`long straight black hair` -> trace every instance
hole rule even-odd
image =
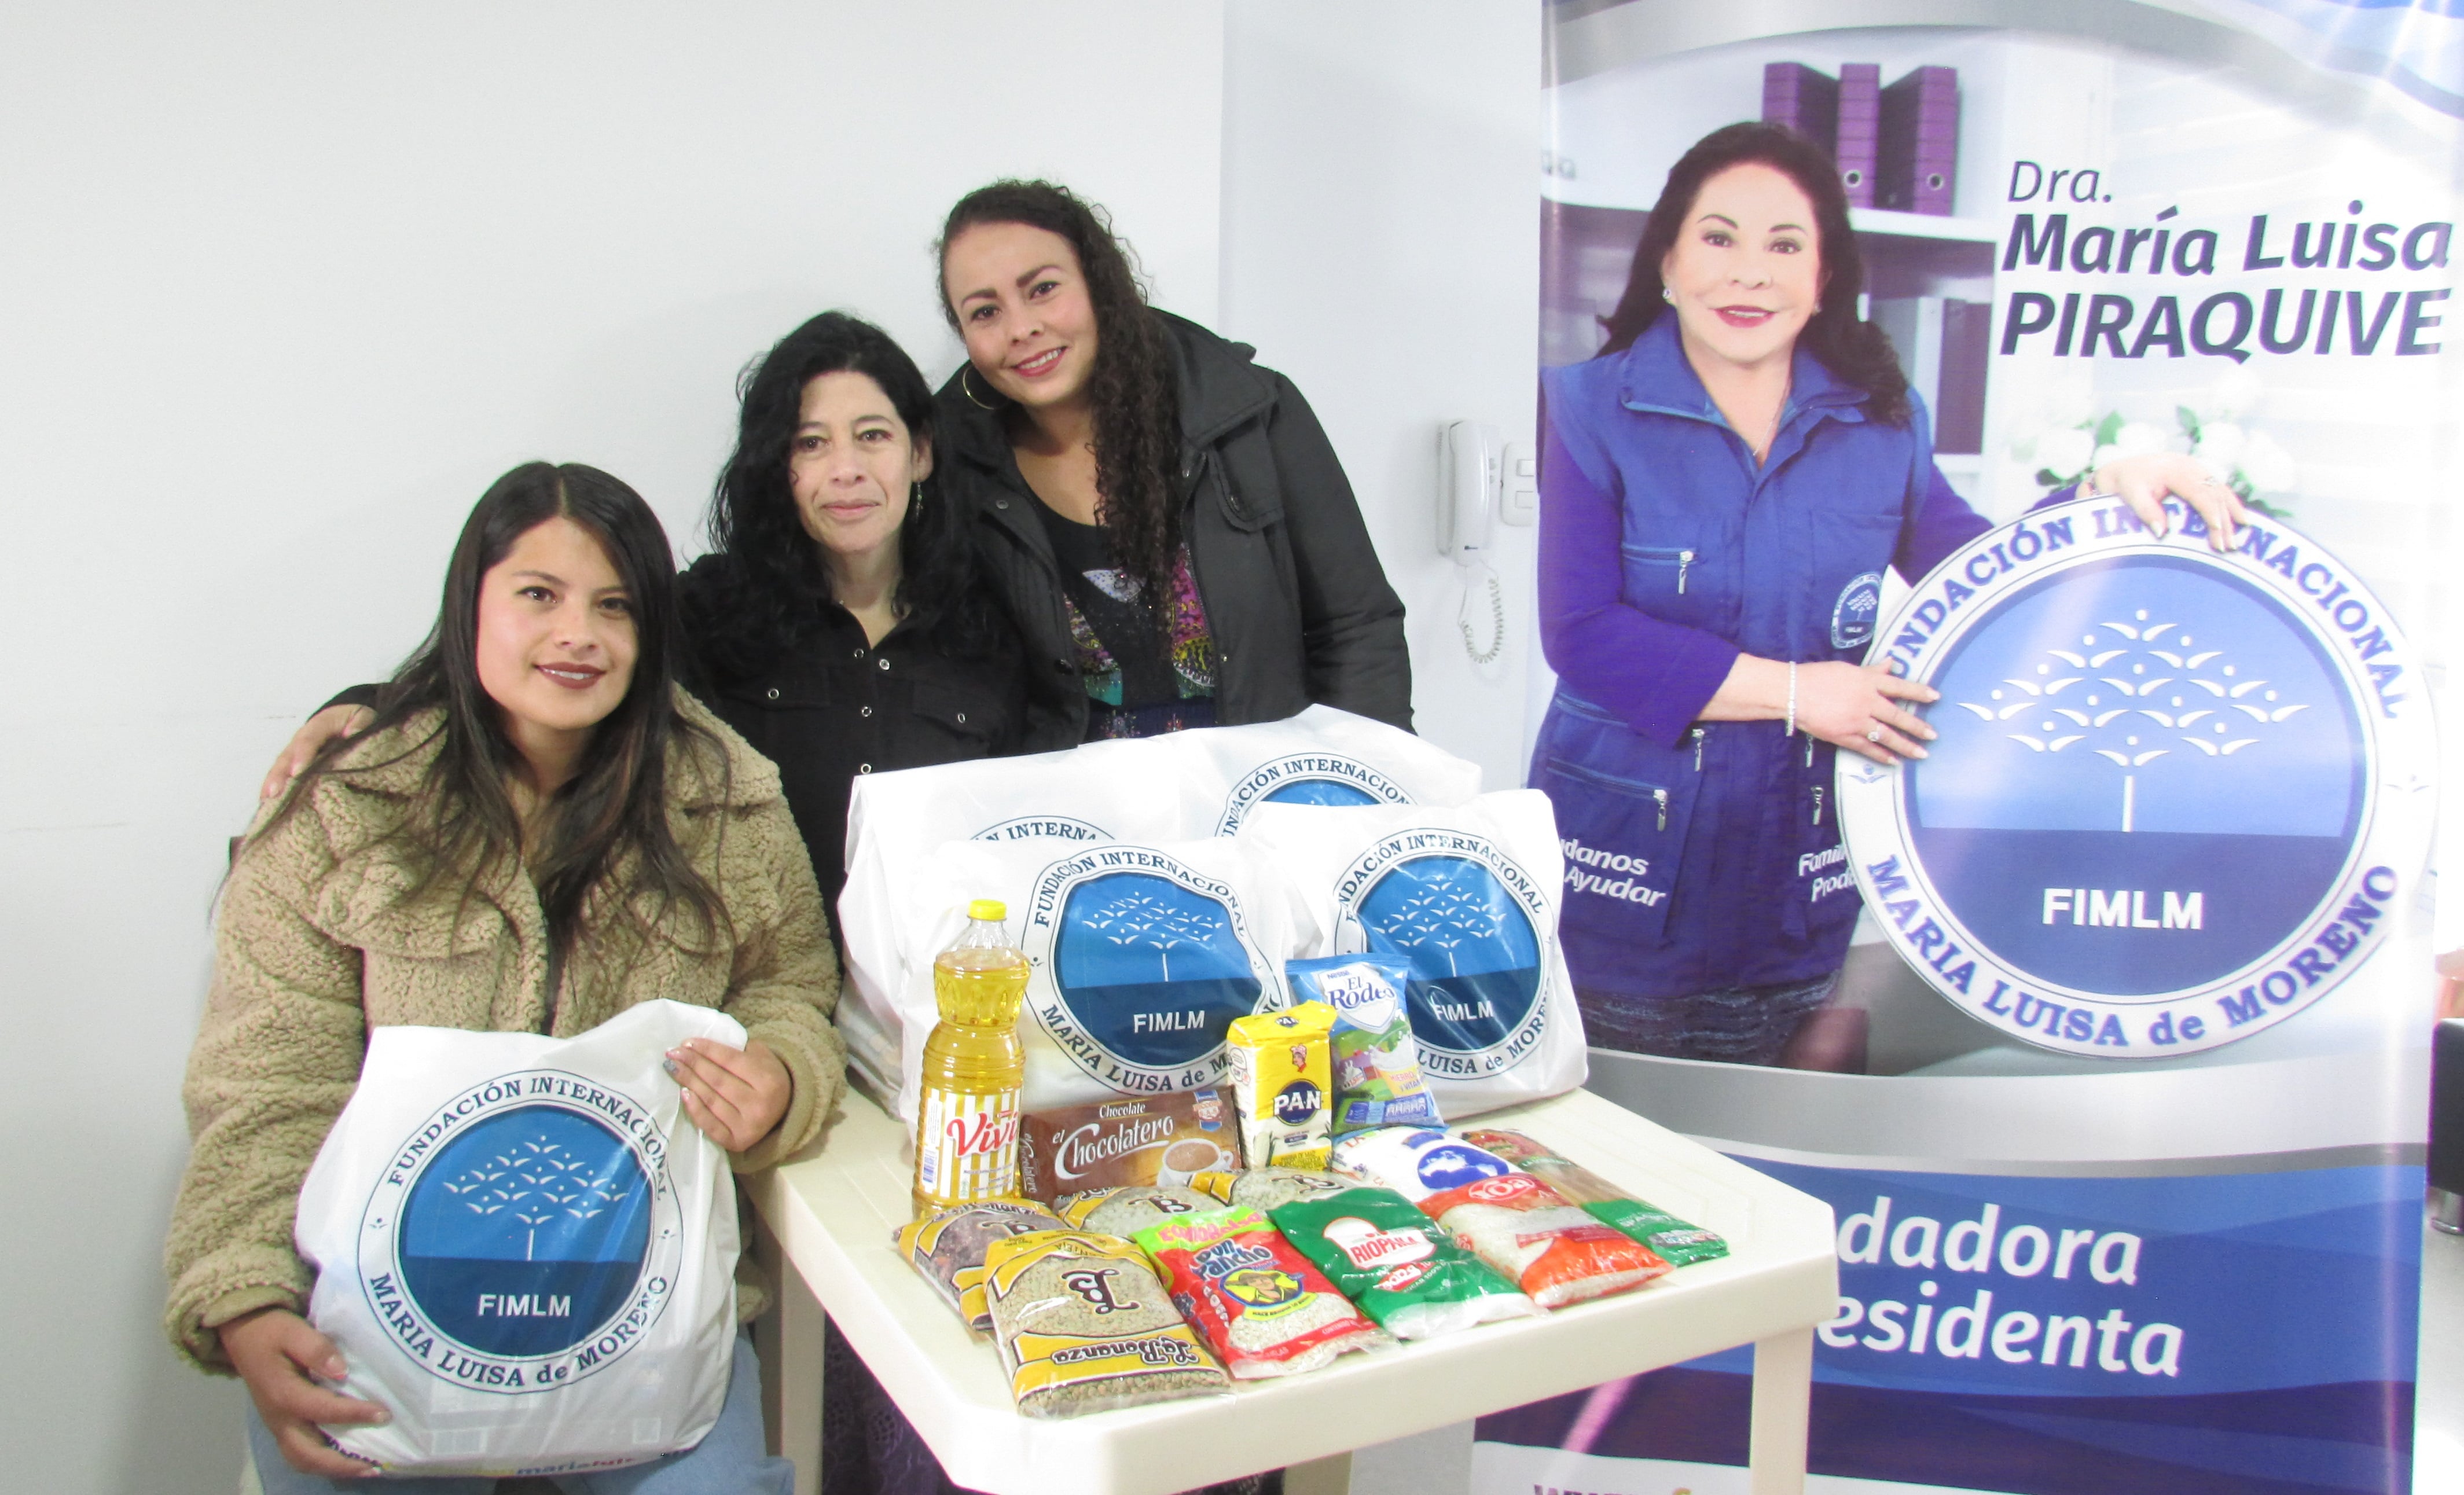
[[[1836,165],[1820,144],[1783,124],[1749,121],[1723,126],[1699,141],[1672,166],[1634,255],[1627,284],[1617,309],[1600,323],[1609,336],[1596,357],[1622,353],[1668,308],[1662,297],[1661,263],[1678,241],[1705,181],[1731,167],[1751,163],[1766,165],[1791,178],[1814,207],[1821,307],[1809,320],[1799,338],[1834,375],[1865,392],[1867,410],[1878,420],[1897,425],[1908,419],[1907,381],[1881,328],[1859,319],[1858,306],[1864,284],[1860,253]]]
[[[949,210],[936,249],[936,267],[945,268],[949,246],[964,231],[983,224],[1017,223],[1054,233],[1069,243],[1084,274],[1098,330],[1098,353],[1086,388],[1093,412],[1098,519],[1118,565],[1140,582],[1143,595],[1159,609],[1172,595],[1176,557],[1181,540],[1177,483],[1180,440],[1178,391],[1169,338],[1160,317],[1150,308],[1131,250],[1115,233],[1104,209],[1047,181],[1000,180],[966,194]],[[944,280],[935,289],[951,327],[964,333]]]
[[[577,524],[601,546],[630,601],[638,649],[629,688],[615,709],[596,726],[574,777],[556,793],[543,845],[528,858],[556,951],[567,953],[585,933],[596,938],[614,931],[582,929],[583,912],[638,922],[644,934],[674,906],[689,912],[706,937],[727,922],[719,899],[673,840],[668,818],[667,777],[671,758],[699,748],[723,781],[725,754],[716,740],[677,715],[672,685],[678,636],[672,555],[656,515],[633,490],[608,473],[585,465],[533,462],[508,472],[488,489],[465,522],[449,562],[438,619],[428,637],[379,694],[374,722],[358,737],[328,741],[258,837],[297,810],[319,778],[350,779],[438,743],[420,799],[394,833],[395,852],[413,872],[406,904],[447,886],[467,901],[483,868],[524,851],[522,823],[507,786],[520,760],[498,706],[480,682],[476,660],[479,601],[483,579],[532,528],[560,517]],[[363,760],[352,751],[386,729],[441,707],[434,728],[394,759]],[[592,891],[622,866],[629,885],[595,900]]]
[[[832,590],[816,542],[805,533],[792,490],[789,459],[805,386],[815,378],[841,372],[864,375],[881,388],[917,451],[930,451],[935,431],[932,388],[911,357],[880,327],[834,310],[814,317],[782,338],[740,377],[737,439],[716,483],[706,527],[714,554],[722,559],[710,586],[698,569],[686,598],[687,630],[703,669],[721,683],[758,675],[819,624]],[[893,603],[908,625],[925,630],[948,653],[978,653],[991,648],[992,605],[979,587],[971,534],[928,476],[912,496],[897,538],[901,573]]]

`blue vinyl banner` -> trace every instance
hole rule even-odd
[[[1591,1088],[1830,1202],[1839,1233],[1837,1313],[1816,1332],[1809,1462],[1815,1495],[2318,1495],[2410,1490],[2427,1083],[2441,627],[2460,611],[2441,548],[2464,418],[2453,295],[2464,25],[2451,0],[2100,0],[2077,5],[1803,0],[1726,9],[1682,0],[1551,4],[1541,187],[1540,623],[1556,686],[1535,769],[1568,856],[1569,960],[1594,1044]],[[1474,1495],[1744,1495],[1752,1355],[1740,1350],[1480,1419]],[[1860,663],[1939,693],[1898,702],[1931,730],[1917,754],[1889,709],[1839,725],[1829,691]],[[1787,664],[1787,710],[1760,714],[1738,654]],[[2209,526],[2225,490],[2246,507],[2229,540]]]
[[[2186,1176],[2036,1177],[1831,1169],[1745,1156],[1742,1160],[1830,1202],[1839,1224],[1841,1310],[1816,1336],[1811,1471],[1815,1475],[2040,1495],[2185,1495],[2408,1490],[2423,1171],[2413,1166],[2348,1166]],[[1751,1353],[1740,1350],[1481,1420],[1486,1472],[1519,1468],[1536,1476],[1482,1488],[1548,1486],[1551,1460],[1579,1424],[1587,1458],[1743,1465]]]

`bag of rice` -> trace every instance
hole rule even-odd
[[[1061,1202],[1059,1212],[1068,1226],[1122,1237],[1132,1236],[1137,1228],[1164,1220],[1220,1209],[1220,1202],[1188,1187],[1144,1185],[1095,1189],[1070,1197]]]
[[[1296,884],[1307,906],[1303,920],[1323,937],[1306,953],[1324,956],[1362,952],[1402,957],[1410,967],[1404,1000],[1421,1076],[1442,1115],[1458,1118],[1576,1089],[1587,1078],[1586,1040],[1557,934],[1564,868],[1551,802],[1539,791],[1512,789],[1448,808],[1392,806],[1333,811],[1284,805],[1263,805],[1243,824],[1238,839],[1257,843]]]
[[[911,883],[900,930],[919,952],[945,949],[964,928],[970,899],[999,898],[1014,914],[1009,928],[1031,965],[1018,1030],[1026,1060],[1022,1111],[1036,1114],[1116,1099],[1221,1087],[1228,1068],[1224,1038],[1234,1019],[1287,1006],[1282,962],[1308,934],[1307,914],[1288,878],[1255,849],[1229,838],[1146,845],[1044,840],[948,842],[922,860]],[[915,1074],[937,1014],[931,957],[909,964],[897,999],[904,1016],[901,1115],[913,1120]]]
[[[1066,1222],[1041,1205],[1017,1200],[998,1199],[957,1206],[913,1220],[893,1232],[893,1244],[975,1332],[989,1332],[991,1320],[983,1286],[986,1250],[994,1241],[1030,1233],[1061,1229]]]
[[[1597,1175],[1555,1154],[1532,1138],[1514,1131],[1464,1131],[1463,1140],[1478,1145],[1537,1177],[1596,1218],[1639,1241],[1677,1267],[1728,1255],[1728,1245],[1718,1234],[1691,1224],[1630,1196]]]
[[[1670,1264],[1639,1242],[1605,1225],[1529,1174],[1508,1173],[1434,1194],[1419,1201],[1419,1208],[1452,1234],[1457,1242],[1514,1282],[1535,1303],[1547,1309],[1639,1286],[1670,1270]]]
[[[1389,1346],[1393,1341],[1348,1302],[1257,1210],[1237,1206],[1147,1226],[1133,1237],[1163,1275],[1183,1316],[1200,1330],[1234,1378],[1251,1379],[1302,1374],[1321,1368],[1348,1351]]]
[[[1390,1188],[1415,1203],[1441,1192],[1484,1178],[1500,1176],[1512,1172],[1511,1164],[1473,1144],[1432,1129],[1394,1127],[1352,1133],[1333,1147],[1331,1170],[1368,1183]]]
[[[1331,1196],[1291,1201],[1273,1208],[1270,1217],[1280,1233],[1372,1319],[1401,1340],[1426,1339],[1506,1318],[1539,1315],[1543,1310],[1492,1268],[1458,1245],[1421,1211],[1392,1190],[1361,1186]]]
[[[849,878],[838,903],[850,987],[838,1014],[853,1071],[877,1097],[900,1096],[901,1114],[913,1120],[906,1084],[924,1039],[936,1014],[907,1003],[917,974],[943,946],[913,913],[914,880],[937,848],[950,841],[1167,844],[1230,833],[1259,803],[1444,805],[1464,802],[1480,791],[1480,768],[1405,731],[1325,706],[1313,706],[1284,721],[1176,733],[1153,738],[1097,742],[1057,753],[981,759],[856,778],[850,800],[846,861]]]
[[[1357,1187],[1357,1179],[1329,1172],[1272,1167],[1203,1174],[1192,1179],[1190,1186],[1222,1202],[1249,1207],[1264,1213],[1291,1200],[1317,1198]]]
[[[1287,961],[1287,979],[1295,1002],[1323,1001],[1337,1013],[1331,1036],[1335,1102],[1331,1125],[1333,1137],[1379,1126],[1441,1127],[1444,1122],[1420,1072],[1404,996],[1411,977],[1410,963],[1399,956],[1360,955]]]
[[[986,1290],[999,1350],[1019,1412],[1033,1418],[1062,1417],[1230,1390],[1228,1377],[1184,1321],[1136,1246],[1125,1240],[1086,1232],[1057,1231],[995,1240],[986,1252]]]

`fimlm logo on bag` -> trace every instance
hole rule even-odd
[[[359,1264],[361,1289],[400,1347],[440,1376],[473,1388],[516,1392],[551,1388],[585,1377],[623,1357],[666,1307],[681,1244],[674,1196],[665,1167],[665,1143],[654,1121],[628,1098],[560,1070],[507,1074],[470,1088],[443,1107],[407,1138],[366,1202]]]
[[[2178,509],[2168,537],[2151,537],[2118,499],[2088,499],[1988,534],[1941,565],[1879,638],[1878,649],[1941,692],[1928,757],[1892,771],[1842,756],[1841,794],[1850,855],[1869,904],[1913,967],[1971,1015],[2038,1045],[2097,1057],[2157,1058],[2225,1044],[2269,1027],[2321,998],[2365,959],[2399,911],[2429,824],[2427,721],[2408,649],[2375,599],[2325,550],[2272,522],[2249,524],[2234,553],[2213,554],[2195,517]]]
[[[1215,833],[1231,835],[1258,803],[1268,802],[1344,807],[1414,802],[1411,796],[1387,774],[1349,757],[1326,752],[1287,756],[1260,765],[1234,783]]]
[[[1431,1074],[1451,1079],[1502,1072],[1529,1055],[1546,1025],[1540,931],[1551,925],[1551,912],[1540,885],[1492,840],[1465,831],[1416,828],[1380,839],[1342,875],[1335,890],[1344,919],[1356,923],[1369,951],[1404,956],[1412,970],[1406,998],[1421,1064]]]
[[[1272,967],[1253,949],[1233,889],[1157,850],[1113,844],[1050,865],[1036,878],[1024,930],[1028,953],[1037,970],[1028,1005],[1037,1022],[1085,1072],[1117,1090],[1150,1093],[1199,1088],[1219,1082],[1225,1071],[1224,1038],[1232,1020],[1260,1011],[1263,997],[1280,990],[1267,977]]]

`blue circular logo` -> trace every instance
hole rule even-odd
[[[1285,782],[1264,796],[1265,802],[1337,807],[1353,807],[1374,805],[1382,802],[1353,783],[1332,779],[1304,779]]]
[[[1055,988],[1071,1024],[1104,1051],[1129,1065],[1155,1070],[1189,1066],[1221,1051],[1231,1020],[1256,1012],[1264,989],[1227,901],[1176,878],[1148,872],[1118,871],[1086,877],[1067,890],[1050,947]]]
[[[396,1257],[407,1293],[433,1324],[459,1343],[489,1354],[524,1357],[557,1353],[583,1342],[625,1307],[648,1256],[651,1203],[648,1179],[626,1138],[593,1117],[559,1107],[526,1106],[498,1112],[462,1132],[437,1153],[409,1190],[399,1220]]]
[[[1417,1176],[1423,1187],[1433,1192],[1443,1192],[1489,1177],[1501,1176],[1511,1172],[1510,1166],[1490,1153],[1465,1143],[1451,1142],[1420,1154],[1416,1165]]]
[[[644,1341],[674,1292],[687,1234],[666,1160],[666,1128],[660,1117],[627,1093],[561,1070],[539,1069],[492,1076],[447,1101],[407,1135],[365,1202],[356,1273],[367,1304],[390,1328],[398,1350],[442,1379],[480,1392],[518,1394],[569,1384],[614,1364]]]
[[[1259,764],[1233,784],[1215,830],[1218,835],[1233,834],[1257,803],[1271,802],[1344,807],[1414,802],[1411,795],[1383,771],[1341,754],[1313,752],[1289,755]]]
[[[2117,498],[2067,504],[1979,538],[1928,577],[1877,640],[1877,653],[1942,693],[1925,715],[1939,734],[1925,758],[1891,770],[1842,755],[1838,783],[1850,852],[1870,909],[1919,973],[1970,1014],[2039,1045],[2105,1058],[2156,1058],[2212,1046],[2261,1030],[2326,994],[2382,937],[2419,858],[2422,825],[2399,826],[2399,807],[2427,824],[2426,722],[2409,653],[2377,601],[2328,553],[2272,519],[2250,525],[2235,554],[2212,554],[2194,517],[2178,510],[2170,536],[2149,536]]]
[[[1834,648],[1843,649],[1860,647],[1871,641],[1879,614],[1882,592],[1882,574],[1878,571],[1861,574],[1848,582],[1836,599],[1830,625],[1831,641]]]
[[[1413,1034],[1421,1046],[1466,1055],[1499,1050],[1534,1011],[1541,988],[1541,947],[1530,913],[1483,861],[1460,854],[1433,854],[1398,860],[1360,894],[1354,911],[1371,952],[1401,956],[1412,967],[1407,992]]]

